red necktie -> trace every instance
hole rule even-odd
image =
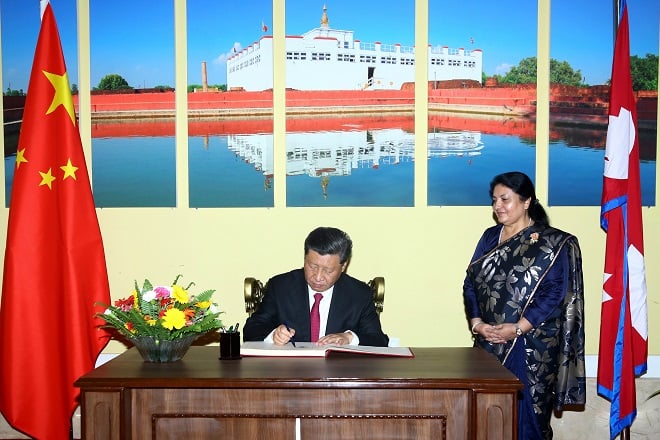
[[[311,342],[317,342],[319,338],[320,328],[320,321],[319,304],[323,297],[322,293],[317,293],[314,295],[315,301],[311,309],[310,315],[311,329]]]

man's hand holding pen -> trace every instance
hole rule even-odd
[[[290,342],[295,346],[295,329],[288,327],[285,323],[278,326],[273,334],[273,342],[277,345],[284,345]]]

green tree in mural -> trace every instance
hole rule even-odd
[[[561,62],[551,58],[550,63],[550,80],[551,84],[563,84],[575,86],[581,86],[585,85],[583,82],[582,74],[580,70],[574,70],[568,62],[564,61]]]
[[[114,90],[129,89],[131,88],[128,83],[121,75],[117,74],[108,74],[101,79],[96,89],[99,90]]]
[[[174,88],[168,85],[157,85],[152,88],[154,89],[162,92],[173,91],[174,91]]]
[[[630,57],[631,71],[633,86],[633,90],[637,91],[642,90],[658,90],[658,55],[651,54],[647,54],[644,58],[634,55]]]
[[[498,78],[499,82],[511,84],[535,84],[537,80],[537,57],[529,57],[520,61],[518,65],[513,67],[502,77]],[[561,62],[551,58],[550,63],[550,82],[553,84],[563,84],[575,86],[582,86],[583,84],[581,71],[573,69],[568,62],[564,61]]]
[[[5,96],[24,96],[26,95],[23,89],[17,90],[11,89],[9,86],[3,94]]]
[[[216,84],[214,85],[210,85],[208,86],[209,90],[227,91],[227,87],[226,84]],[[203,88],[203,86],[199,84],[191,84],[187,86],[187,90],[189,93],[197,91],[201,91]]]
[[[536,83],[537,69],[537,61],[536,57],[529,57],[520,61],[520,62],[517,66],[513,66],[504,76],[500,78],[500,83],[515,84],[525,84]]]

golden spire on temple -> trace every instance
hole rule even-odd
[[[324,4],[323,8],[323,12],[322,17],[320,22],[321,26],[322,27],[326,28],[329,27],[329,21],[327,15],[327,8],[325,4]]]

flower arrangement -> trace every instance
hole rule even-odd
[[[134,290],[128,298],[116,300],[113,306],[108,306],[103,314],[97,315],[108,323],[104,327],[114,328],[121,334],[130,339],[147,336],[157,340],[173,340],[201,334],[221,328],[222,323],[218,316],[223,312],[218,311],[217,305],[210,300],[215,290],[207,290],[197,295],[190,295],[189,288],[195,284],[191,282],[186,288],[178,284],[181,275],[177,275],[171,286],[153,286],[150,281],[146,278],[140,290],[136,280]]]

